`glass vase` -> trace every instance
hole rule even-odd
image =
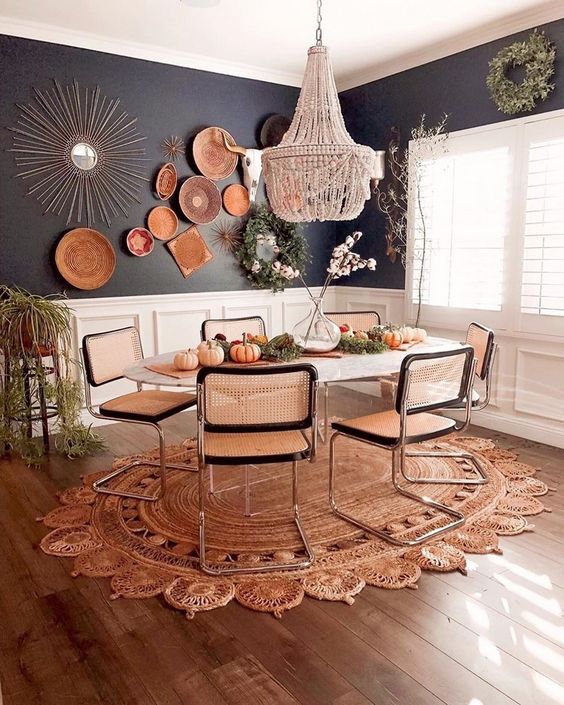
[[[339,327],[323,314],[323,299],[315,296],[312,300],[312,307],[310,312],[304,319],[297,323],[292,332],[296,344],[304,348],[305,351],[311,353],[323,353],[328,352],[336,348],[340,341],[341,333]]]

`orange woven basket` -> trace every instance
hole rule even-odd
[[[164,206],[157,206],[150,211],[147,221],[148,227],[152,234],[159,240],[168,240],[175,236],[178,226],[178,218],[171,208]]]
[[[172,240],[167,245],[185,279],[203,266],[214,257],[196,227],[192,226]]]
[[[236,216],[241,216],[247,213],[250,207],[250,202],[249,193],[246,187],[240,184],[231,184],[223,191],[223,202],[225,210],[231,215]]]
[[[99,288],[108,282],[113,274],[116,264],[116,256],[112,245],[106,237],[97,231],[89,228],[76,228],[65,234],[56,247],[55,259],[56,265],[60,273],[68,283],[79,289],[86,290],[93,290]]]
[[[156,180],[155,189],[158,196],[161,200],[168,200],[173,194],[176,189],[177,183],[177,171],[175,165],[172,163],[167,163],[158,172]]]
[[[225,135],[229,144],[236,145],[234,138],[227,131],[217,127],[208,127],[197,134],[194,140],[193,147],[193,154],[196,165],[202,174],[210,179],[217,180],[225,179],[232,174],[237,165],[238,155],[227,150],[224,143],[223,134]]]

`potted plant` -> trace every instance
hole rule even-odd
[[[70,323],[71,311],[64,301],[53,296],[41,297],[16,287],[0,286],[0,344],[2,380],[0,387],[0,443],[2,448],[14,451],[29,464],[38,464],[44,456],[44,448],[33,439],[32,428],[35,411],[33,398],[39,393],[43,406],[53,412],[52,431],[57,449],[72,459],[99,451],[105,447],[101,437],[81,421],[82,397],[82,386],[80,382],[80,363],[71,357],[71,332]],[[48,366],[45,362],[46,358],[53,360]]]

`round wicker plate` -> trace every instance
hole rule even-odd
[[[250,202],[249,193],[246,187],[240,184],[231,184],[223,191],[223,202],[225,210],[231,215],[236,216],[241,216],[247,213],[250,207]]]
[[[129,231],[126,238],[127,247],[130,253],[136,256],[141,257],[148,255],[153,251],[154,245],[154,239],[152,234],[146,228],[138,227]]]
[[[260,137],[260,141],[263,148],[273,147],[278,146],[291,124],[290,118],[275,113],[266,119],[261,129]]]
[[[56,265],[60,273],[68,283],[79,289],[86,290],[94,290],[107,283],[115,270],[116,260],[115,252],[109,240],[103,235],[97,231],[89,228],[76,228],[65,234],[56,247],[55,259]]]
[[[222,202],[221,195],[216,185],[210,179],[200,176],[194,176],[189,178],[182,184],[179,194],[179,201],[180,207],[187,219],[197,224],[206,224],[212,222],[220,213]]]
[[[161,200],[168,200],[173,194],[177,185],[177,171],[175,165],[172,163],[167,163],[158,172],[156,180],[155,189],[158,196]]]
[[[150,231],[158,240],[168,240],[175,236],[178,225],[178,219],[173,210],[165,206],[157,206],[150,211],[147,222]]]
[[[234,138],[227,131],[217,127],[208,127],[197,134],[194,140],[193,147],[193,153],[195,162],[198,168],[204,176],[214,180],[219,180],[224,179],[231,175],[237,166],[238,155],[226,149],[223,138],[224,133],[229,144],[236,145]]]

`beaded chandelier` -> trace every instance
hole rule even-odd
[[[262,156],[263,172],[269,200],[274,213],[288,222],[304,222],[332,220],[351,220],[358,216],[371,195],[371,179],[383,179],[383,152],[376,152],[370,147],[356,144],[347,131],[342,114],[327,48],[322,44],[321,21],[321,0],[317,0],[318,13],[317,20],[316,45],[309,49],[303,82],[292,123],[278,146],[264,149]]]

